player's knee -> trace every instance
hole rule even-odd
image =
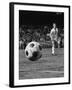
[[[54,41],[52,41],[52,44],[54,44]]]

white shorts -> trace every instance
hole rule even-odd
[[[59,44],[60,44],[61,38],[60,37],[58,38],[51,38],[52,43],[57,42]]]

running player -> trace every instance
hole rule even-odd
[[[55,42],[59,43],[58,36],[58,28],[57,28],[55,23],[53,23],[53,28],[51,29],[50,36],[52,44],[52,55],[55,55]]]

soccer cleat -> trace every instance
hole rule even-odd
[[[53,56],[55,56],[55,53],[52,53]]]

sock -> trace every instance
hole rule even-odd
[[[56,53],[55,52],[55,48],[53,46],[52,48],[52,54]]]

